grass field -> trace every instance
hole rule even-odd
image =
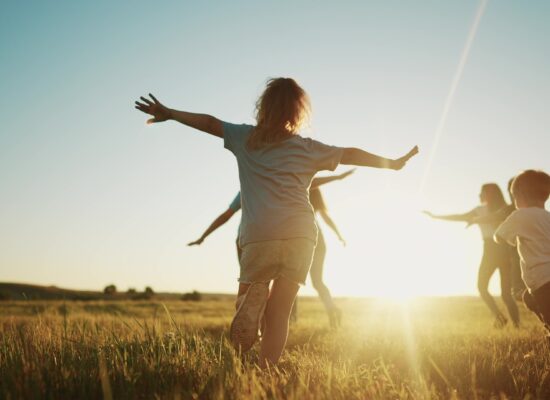
[[[338,302],[344,312],[343,327],[331,332],[319,301],[307,298],[300,301],[298,322],[292,326],[287,349],[278,367],[269,371],[261,371],[255,366],[256,350],[242,358],[234,352],[226,338],[234,306],[230,299],[195,302],[172,301],[165,303],[151,301],[85,302],[38,301],[0,303],[0,399],[153,398],[186,399],[193,398],[218,399],[266,398],[305,399],[487,399],[550,399],[550,353],[541,325],[522,309],[523,328],[494,329],[488,312],[478,299],[423,299],[405,305],[374,300],[342,299]]]

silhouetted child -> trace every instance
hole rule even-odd
[[[545,325],[550,333],[550,214],[545,208],[545,203],[548,199],[550,194],[550,176],[541,171],[527,170],[518,175],[512,183],[512,191],[517,208],[498,228],[495,233],[495,242],[517,245],[521,264],[522,276],[528,290],[523,294],[524,302],[529,309],[534,312]]]
[[[478,272],[478,289],[481,297],[487,305],[495,318],[494,327],[503,327],[508,321],[495,302],[488,289],[490,280],[495,271],[499,270],[501,289],[501,297],[515,326],[519,326],[519,311],[512,293],[512,281],[509,251],[506,245],[497,244],[493,240],[493,235],[498,224],[495,220],[487,221],[481,221],[481,219],[497,213],[507,205],[501,190],[496,183],[487,183],[482,186],[479,196],[481,205],[464,214],[444,215],[435,215],[426,211],[425,213],[433,218],[450,221],[465,222],[469,224],[478,223],[483,239],[483,253]]]
[[[230,327],[230,339],[236,348],[247,352],[258,339],[259,326],[265,311],[265,330],[262,337],[259,359],[261,368],[278,361],[286,344],[290,311],[300,286],[304,283],[310,268],[317,239],[317,228],[313,211],[309,201],[309,188],[314,175],[320,170],[333,170],[340,164],[396,169],[401,169],[419,150],[415,147],[403,157],[393,160],[374,155],[359,149],[330,146],[308,138],[301,137],[298,132],[309,114],[309,100],[307,94],[292,78],[270,79],[256,104],[256,125],[234,124],[223,122],[213,116],[173,110],[166,107],[151,95],[151,99],[141,97],[141,102],[136,102],[136,109],[154,116],[148,122],[161,122],[171,119],[224,139],[224,147],[235,155],[238,166],[241,191],[242,218],[239,239],[242,251],[238,296],[242,299]]]
[[[514,199],[511,188],[514,178],[512,178],[508,181],[507,190],[511,200],[511,203],[490,214],[477,217],[469,224],[495,224],[499,225],[513,212],[517,209],[515,205]],[[508,249],[510,263],[512,290],[513,293],[516,298],[521,298],[526,288],[521,276],[521,271],[519,255],[516,246],[507,245]]]

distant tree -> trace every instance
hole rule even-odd
[[[104,294],[109,295],[113,295],[117,293],[117,289],[115,285],[114,284],[110,284],[104,288]]]
[[[199,292],[195,290],[194,291],[190,293],[186,293],[182,295],[181,299],[184,301],[201,301],[202,299],[202,294]]]
[[[151,286],[147,286],[145,289],[145,290],[141,296],[139,297],[142,299],[148,300],[155,295],[155,292]]]
[[[130,288],[127,290],[127,294],[131,294],[132,295],[137,293],[137,292],[135,288]]]

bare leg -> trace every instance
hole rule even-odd
[[[297,322],[298,314],[298,297],[296,297],[294,302],[293,305],[291,312],[290,320],[292,323],[296,323]]]
[[[239,287],[236,302],[235,307],[236,311],[239,307],[243,297],[246,293],[247,292],[250,285],[249,283],[239,283]]]
[[[512,294],[512,272],[511,270],[512,266],[507,258],[503,258],[502,263],[505,265],[501,265],[499,269],[501,282],[501,295],[503,302],[504,302],[514,326],[518,327],[520,322],[519,311],[515,300]]]
[[[281,277],[276,279],[273,283],[265,311],[266,327],[261,343],[260,356],[260,367],[265,368],[269,364],[275,364],[279,359],[285,346],[288,334],[289,318],[293,303],[299,288],[298,284]]]
[[[317,244],[316,246],[310,271],[310,275],[313,286],[318,293],[319,297],[323,303],[327,312],[330,316],[334,310],[335,306],[330,292],[323,280],[323,270],[326,251],[326,245],[321,231],[319,231]]]
[[[478,289],[481,297],[489,308],[496,319],[497,324],[505,325],[506,319],[495,303],[494,299],[489,292],[488,289],[490,279],[496,269],[493,258],[493,254],[490,253],[492,249],[488,249],[486,244],[478,275]]]

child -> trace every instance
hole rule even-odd
[[[214,220],[204,232],[199,239],[188,243],[188,246],[194,246],[201,245],[208,236],[231,219],[235,213],[241,209],[241,194],[239,191],[227,209]],[[353,169],[341,174],[324,177],[317,177],[312,180],[310,192],[316,189],[320,186],[333,181],[345,179],[345,178],[353,173],[355,169]],[[239,262],[240,261],[242,250],[239,244],[237,236],[236,245]]]
[[[529,309],[534,312],[545,325],[546,329],[550,332],[550,213],[545,210],[545,204],[550,194],[550,176],[541,171],[527,170],[518,175],[512,183],[512,191],[517,209],[499,226],[494,236],[496,242],[517,245],[521,263],[522,276],[528,290],[524,292],[524,302]]]
[[[318,234],[317,242],[310,272],[312,283],[324,305],[329,318],[330,325],[335,328],[339,325],[341,318],[341,313],[334,303],[329,290],[323,281],[323,267],[326,250],[325,244],[320,228]],[[345,243],[338,229],[327,212],[319,187],[330,182],[344,179],[353,173],[353,169],[342,174],[324,177],[317,177],[312,180],[309,192],[309,199],[314,211],[320,213],[325,221],[333,230],[343,244]],[[235,213],[241,209],[241,195],[240,191],[230,204],[227,210],[218,216],[205,231],[200,238],[187,244],[190,246],[201,245],[204,240],[213,232],[226,223]],[[297,317],[297,300],[295,300],[291,314],[291,318],[294,322]],[[242,255],[242,249],[237,238],[236,244],[239,263]]]
[[[507,190],[512,203],[505,206],[493,213],[486,215],[480,216],[469,222],[469,224],[495,224],[500,225],[516,208],[513,195],[511,191],[511,188],[514,178],[512,178],[508,181]],[[511,274],[512,290],[515,298],[521,298],[526,288],[521,276],[521,272],[520,261],[516,246],[510,246],[508,245]]]
[[[495,229],[498,224],[490,222],[478,222],[484,242],[483,254],[478,273],[478,288],[480,295],[495,317],[495,327],[502,327],[508,323],[507,319],[499,309],[488,290],[490,279],[496,270],[499,269],[501,285],[501,295],[514,325],[519,327],[519,312],[515,300],[512,295],[512,282],[510,261],[507,246],[496,244],[493,240]],[[467,222],[469,225],[475,221],[480,221],[480,217],[484,217],[497,212],[507,205],[499,186],[494,183],[483,184],[479,197],[482,204],[465,214],[437,216],[429,212],[424,212],[433,218],[451,221]]]
[[[224,146],[235,155],[238,166],[241,189],[242,216],[239,242],[243,249],[238,294],[242,299],[231,324],[230,338],[234,346],[242,351],[248,351],[258,338],[258,329],[265,311],[265,330],[262,336],[259,358],[260,368],[278,362],[287,340],[289,317],[299,286],[304,283],[310,267],[317,238],[317,229],[313,212],[309,200],[308,192],[313,176],[320,170],[334,170],[339,164],[363,166],[400,170],[418,151],[417,146],[404,156],[394,160],[385,158],[354,148],[342,148],[328,145],[298,135],[299,129],[310,113],[308,94],[291,78],[278,78],[269,80],[265,90],[256,103],[256,126],[223,122],[212,116],[173,110],[164,106],[153,96],[149,99],[141,97],[142,102],[136,102],[137,109],[153,116],[148,122],[155,123],[171,119],[224,139]]]

